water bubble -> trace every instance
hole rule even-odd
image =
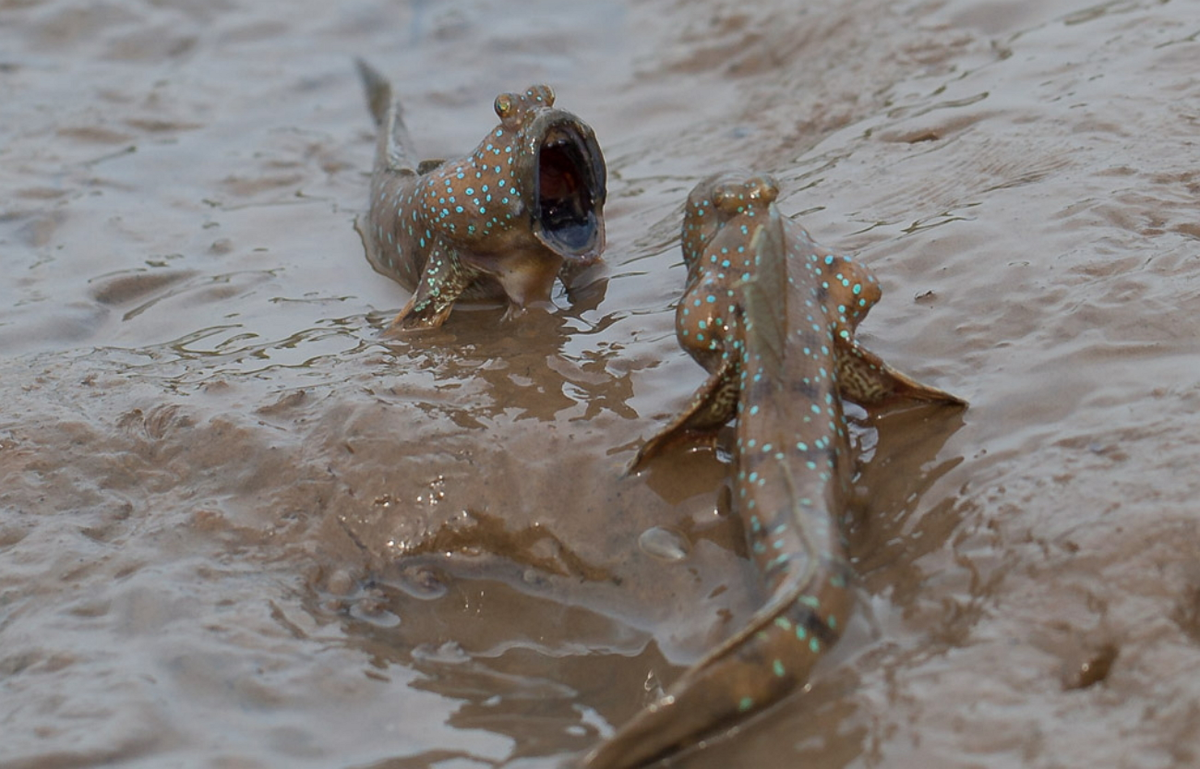
[[[393,628],[402,624],[399,616],[388,610],[377,600],[368,598],[357,601],[350,606],[349,615],[354,618],[384,628]]]
[[[438,573],[427,566],[408,566],[401,570],[397,586],[407,594],[420,600],[434,600],[442,597],[446,594],[448,589]]]
[[[667,562],[677,562],[686,558],[689,553],[689,543],[681,534],[662,527],[652,527],[641,534],[638,541],[639,546],[646,554]]]

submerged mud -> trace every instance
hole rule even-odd
[[[0,251],[7,276],[0,293],[0,765],[17,767],[92,766],[551,767],[611,732],[749,613],[761,598],[727,505],[722,456],[686,453],[633,476],[624,471],[641,442],[681,407],[704,373],[675,346],[672,305],[683,287],[677,236],[682,200],[695,181],[720,167],[752,167],[780,178],[782,206],[826,245],[858,252],[886,291],[859,334],[895,366],[971,400],[968,412],[852,413],[861,466],[844,524],[858,574],[859,612],[806,691],[678,765],[1187,767],[1200,752],[1200,582],[1195,484],[1200,295],[1195,62],[1200,13],[1186,3],[832,3],[614,2],[562,7],[541,2],[291,4],[84,2],[0,3]],[[544,80],[596,131],[611,169],[606,262],[583,291],[506,321],[499,306],[456,310],[442,330],[393,342],[379,335],[407,295],[368,267],[352,223],[365,206],[374,137],[351,60],[361,54],[394,78],[419,150],[432,157],[462,153],[489,128],[494,94]]]

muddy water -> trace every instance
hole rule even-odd
[[[858,251],[886,288],[861,337],[894,364],[973,401],[961,417],[924,411],[856,417],[862,468],[846,523],[859,574],[859,614],[809,690],[681,766],[1192,766],[1200,749],[1200,531],[1192,477],[1200,456],[1200,253],[1195,152],[1199,8],[1186,2],[856,3],[552,3],[58,2],[0,3],[0,350],[0,764],[8,767],[139,766],[550,767],[608,733],[749,612],[758,598],[724,501],[721,457],[693,453],[627,478],[622,467],[703,378],[675,345],[671,325],[683,274],[675,240],[682,198],[699,176],[732,164],[772,171],[782,180],[783,204],[827,244]],[[406,295],[369,269],[352,225],[365,200],[373,137],[350,60],[358,54],[395,77],[421,150],[434,157],[467,149],[490,127],[493,95],[544,80],[597,131],[611,167],[607,265],[582,295],[502,323],[498,307],[456,313],[441,331],[394,343],[378,336]]]

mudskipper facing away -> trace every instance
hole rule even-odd
[[[882,293],[869,270],[814,243],[800,224],[784,219],[773,204],[778,187],[771,177],[726,176],[703,181],[690,195],[685,214],[682,248],[688,271],[687,289],[675,315],[680,344],[711,373],[687,410],[641,449],[634,467],[680,441],[713,440],[724,423],[737,416],[733,504],[770,597],[746,625],[686,672],[657,703],[647,708],[584,759],[585,769],[628,769],[644,766],[685,748],[780,700],[803,684],[819,655],[839,638],[852,606],[847,584],[850,571],[837,525],[854,466],[841,399],[877,406],[904,399],[961,406],[964,401],[899,373],[854,341],[855,328]]]
[[[414,293],[388,331],[440,327],[456,300],[508,300],[510,310],[520,310],[531,302],[548,300],[556,274],[568,278],[599,258],[604,246],[603,206],[606,198],[606,167],[592,129],[569,112],[554,108],[554,93],[547,85],[534,85],[521,94],[502,94],[496,98],[494,108],[501,121],[468,157],[458,160],[424,161],[414,168],[410,140],[388,81],[361,60],[358,64],[379,134],[367,222],[359,227],[371,266]]]

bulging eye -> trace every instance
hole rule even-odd
[[[507,117],[512,113],[513,105],[513,97],[509,94],[501,94],[495,99],[494,108],[497,116],[503,119]]]
[[[778,195],[778,186],[775,180],[770,176],[765,175],[752,178],[747,181],[748,197],[752,200],[756,202],[767,204],[775,201]]]
[[[745,195],[740,185],[726,184],[720,184],[713,192],[713,200],[715,208],[727,214],[736,213],[738,208],[744,206]]]
[[[525,94],[530,98],[539,101],[548,107],[553,105],[555,101],[555,94],[553,90],[550,86],[543,84],[539,84],[530,87]]]

